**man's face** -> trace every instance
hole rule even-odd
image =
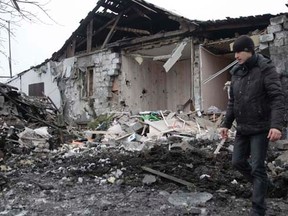
[[[239,52],[235,52],[235,59],[239,62],[237,63],[241,64],[245,63],[247,59],[249,59],[252,55],[252,53],[250,52],[243,51]]]

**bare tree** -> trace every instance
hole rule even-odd
[[[40,12],[44,14],[51,20],[53,20],[50,16],[45,9],[45,7],[48,3],[49,2],[44,3],[40,3],[40,1],[18,0],[0,0],[0,28],[7,28],[7,21],[17,24],[20,20],[25,20],[30,22],[34,22],[38,21],[43,22],[39,18],[38,13]]]
[[[49,1],[48,0],[44,3],[40,3],[40,1],[35,0],[0,0],[0,54],[4,55],[5,57],[9,58],[10,66],[10,74],[11,72],[11,60],[10,39],[10,35],[13,36],[13,30],[11,30],[10,25],[15,26],[19,25],[19,21],[35,22],[39,22],[44,23],[39,17],[44,14],[50,20],[54,21],[47,12],[45,8]],[[9,36],[9,57],[4,50],[3,42],[8,38],[3,36],[7,35],[7,31]],[[1,68],[1,62],[0,65]]]

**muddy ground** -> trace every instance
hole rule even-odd
[[[178,149],[169,149],[168,144],[155,143],[153,148],[139,152],[128,152],[118,146],[117,148],[104,146],[99,143],[87,144],[80,148],[72,148],[67,145],[58,150],[48,151],[27,151],[23,150],[7,154],[1,163],[0,192],[0,215],[59,216],[79,215],[128,216],[191,215],[235,216],[244,215],[249,215],[251,190],[250,186],[239,173],[233,170],[230,163],[231,159],[231,152],[224,147],[216,157],[213,152],[216,144],[204,142],[195,141],[189,143],[192,147],[186,150]],[[284,216],[288,215],[287,182],[282,179],[274,178],[274,182],[277,187],[269,192],[267,201],[268,207],[267,215]],[[146,181],[152,174],[142,169],[143,166],[147,167],[189,182],[194,185],[187,186],[157,175],[153,175],[155,179]],[[272,161],[277,156],[271,151],[267,160]],[[211,199],[200,202],[199,195],[206,198],[212,195]]]

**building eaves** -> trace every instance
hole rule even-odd
[[[116,46],[123,47],[130,45],[138,44],[142,42],[177,36],[181,35],[184,36],[190,35],[215,40],[222,38],[233,38],[236,32],[242,34],[249,32],[249,30],[257,28],[266,28],[269,24],[269,19],[281,15],[281,14],[274,15],[268,14],[253,16],[234,18],[227,17],[225,20],[210,20],[206,21],[190,20],[143,0],[99,0],[93,10],[89,12],[85,18],[81,20],[79,26],[65,42],[63,46],[58,51],[54,53],[50,59],[47,59],[42,63],[22,72],[21,74],[26,72],[33,68],[39,68],[44,64],[51,60],[58,61],[65,57],[64,54],[67,48],[71,46],[73,41],[77,41],[82,47],[82,48],[86,46],[87,32],[87,25],[93,21],[94,23],[94,34],[98,32],[97,38],[102,38],[103,41],[107,35],[107,29],[103,33],[100,31],[104,31],[105,27],[108,28],[108,32],[111,27],[107,23],[113,24],[117,15],[124,11],[127,13],[124,17],[124,23],[119,23],[125,26],[121,29],[119,26],[120,31],[129,32],[129,34],[114,34],[115,38],[106,45],[107,48],[111,48]],[[136,22],[137,19],[142,22]]]
[[[198,28],[192,33],[196,36],[202,37],[208,39],[213,39],[213,40],[221,38],[232,38],[236,36],[235,34],[247,34],[252,31],[256,29],[261,30],[265,29],[270,23],[270,19],[277,16],[283,15],[282,13],[277,15],[267,14],[252,16],[233,18],[228,17],[223,20],[211,20],[198,22],[194,20],[198,25]]]

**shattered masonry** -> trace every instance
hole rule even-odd
[[[228,72],[234,61],[231,45],[239,34],[249,34],[261,53],[270,56],[282,78],[283,88],[288,99],[288,27],[287,14],[254,16],[203,21],[190,20],[141,0],[99,0],[93,10],[86,16],[60,49],[44,62],[17,75],[5,84],[0,84],[0,195],[0,215],[172,215],[214,215],[229,216],[248,215],[251,193],[249,184],[231,165],[232,143],[235,135],[234,124],[228,140],[220,140],[218,129],[224,115],[228,97],[227,93],[230,77]],[[287,216],[288,172],[288,146],[286,133],[283,139],[270,145],[266,168],[274,187],[268,193],[268,215]],[[288,111],[288,103],[286,99],[285,104]]]
[[[102,113],[114,111],[122,111],[137,112],[147,110],[171,110],[176,111],[182,108],[186,111],[193,110],[200,110],[206,112],[209,107],[215,106],[224,111],[227,100],[227,95],[223,88],[229,77],[228,68],[219,75],[211,78],[215,74],[232,63],[234,58],[230,48],[237,34],[250,34],[257,42],[260,52],[271,57],[275,63],[279,72],[285,76],[288,67],[287,62],[287,15],[263,15],[212,21],[191,21],[144,1],[124,1],[120,3],[116,0],[100,0],[95,7],[80,24],[67,40],[60,50],[54,53],[51,58],[39,65],[21,73],[9,81],[9,85],[13,85],[28,95],[33,85],[41,84],[44,95],[49,96],[62,114],[65,120],[71,124],[85,124]]]

